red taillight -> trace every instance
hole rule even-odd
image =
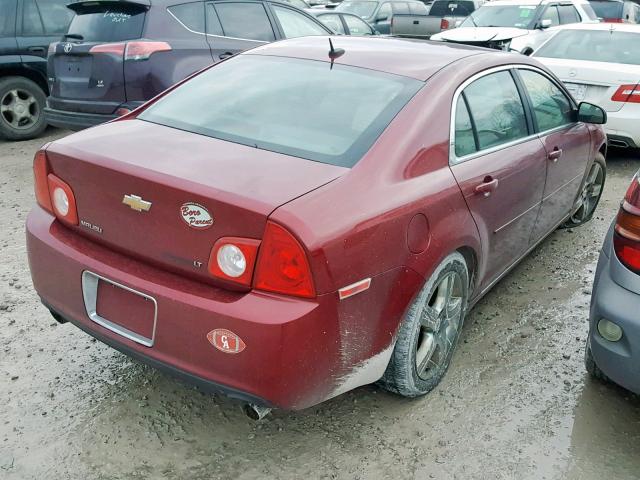
[[[70,186],[52,173],[48,174],[48,185],[53,211],[58,219],[70,225],[78,225],[77,207],[74,194]]]
[[[640,103],[640,84],[628,84],[620,86],[611,98],[612,101],[623,102],[636,103]]]
[[[291,233],[279,225],[272,222],[267,222],[264,237],[260,249],[257,262],[254,284],[256,289],[296,296],[310,298],[315,297],[315,290],[309,264],[304,249]]]
[[[623,23],[623,19],[619,18],[604,18],[603,21],[603,23]]]
[[[212,249],[208,264],[208,270],[214,276],[223,280],[247,286],[251,286],[254,268],[259,246],[261,242],[258,240],[245,238],[231,237],[226,237],[218,239]]]
[[[448,20],[443,18],[440,23],[440,29],[443,30],[449,29],[450,24]]]
[[[111,43],[98,45],[93,46],[89,51],[91,53],[97,53],[112,54],[120,56],[124,55],[126,44],[124,43]]]
[[[158,41],[135,41],[127,43],[125,54],[125,60],[147,60],[152,54],[160,52],[171,51],[172,49],[170,45],[166,42]]]
[[[45,150],[39,150],[34,157],[33,169],[34,173],[34,184],[36,199],[37,203],[44,209],[53,214],[53,209],[49,192],[48,178],[49,172],[49,166]]]
[[[117,43],[103,44],[94,46],[90,49],[90,53],[99,53],[112,54],[124,57],[124,60],[131,60],[135,61],[142,60],[146,60],[153,54],[158,52],[171,51],[171,47],[167,42],[157,41],[133,41],[125,43]]]
[[[621,262],[631,270],[640,273],[640,207],[640,185],[637,174],[633,180],[626,193],[625,198],[620,208],[616,221],[613,241],[616,254]]]

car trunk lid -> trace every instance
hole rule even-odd
[[[50,146],[47,153],[52,172],[69,184],[75,196],[80,224],[75,228],[77,232],[113,249],[164,268],[212,283],[217,283],[208,273],[207,265],[214,242],[221,237],[262,238],[267,218],[276,208],[343,175],[348,169],[249,147],[138,120],[123,120],[73,135],[71,141],[61,139]],[[201,222],[189,225],[191,216]],[[183,207],[192,212],[201,212],[185,215]],[[142,202],[150,202],[148,212]],[[140,212],[132,206],[143,206]],[[122,202],[127,197],[132,201]]]
[[[634,65],[562,59],[540,58],[563,82],[578,102],[586,101],[600,106],[609,112],[618,112],[625,102],[611,100],[614,95],[622,85],[637,85],[640,81],[640,66]]]
[[[126,100],[124,73],[125,50],[127,41],[141,38],[148,5],[137,1],[99,1],[73,3],[69,7],[76,12],[64,41],[51,44],[48,60],[51,93],[50,106],[55,109],[71,110],[84,113],[111,114]]]

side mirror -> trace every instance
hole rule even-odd
[[[389,17],[387,17],[389,16],[384,14],[377,17],[376,18],[376,22],[378,22],[387,21]]]
[[[545,29],[550,27],[552,25],[552,21],[549,19],[543,19],[542,21],[541,19],[540,25],[539,23],[541,29]]]
[[[578,109],[578,121],[581,122],[595,124],[605,124],[607,120],[607,115],[605,110],[598,106],[587,102],[580,102]]]

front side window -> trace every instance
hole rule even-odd
[[[529,136],[523,104],[516,86],[509,71],[501,71],[479,78],[464,89],[464,95],[469,106],[471,116],[475,125],[478,151],[517,140]]]
[[[409,14],[410,12],[408,3],[402,2],[395,2],[391,4],[392,6],[392,10],[394,14]]]
[[[376,16],[376,20],[385,21],[385,20],[389,20],[392,15],[392,9],[390,3],[384,3],[380,8]]]
[[[346,23],[351,36],[357,36],[372,35],[373,33],[371,27],[365,22],[359,18],[354,16],[348,15],[344,15],[343,17]]]
[[[189,3],[173,6],[168,8],[169,12],[177,18],[186,28],[199,33],[205,33],[204,8],[204,3],[200,2],[196,2],[194,3]]]
[[[552,5],[547,7],[541,18],[541,23],[547,20],[551,23],[547,24],[550,26],[556,26],[560,24],[560,21],[557,7],[554,5]]]
[[[301,13],[289,8],[274,5],[273,9],[277,17],[286,38],[292,38],[308,36],[323,35],[327,35],[327,32],[319,25],[312,20]]]
[[[215,10],[225,36],[246,39],[270,42],[275,40],[275,34],[264,7],[261,3],[224,3],[215,3]]]
[[[333,31],[340,34],[345,34],[344,27],[340,18],[338,14],[326,14],[322,15],[319,15],[318,18],[321,22]]]
[[[521,69],[519,72],[531,101],[534,115],[539,131],[547,131],[565,125],[572,123],[574,116],[572,103],[562,91],[559,87],[542,74],[529,70]]]
[[[360,68],[326,62],[249,54],[245,53],[215,66],[198,75],[154,103],[139,115],[138,119],[256,148],[335,165],[351,167],[365,154],[396,115],[425,83],[406,77]]]

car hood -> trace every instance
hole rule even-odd
[[[501,41],[528,35],[529,31],[524,29],[503,27],[463,27],[449,30],[432,36],[432,40],[446,41],[463,43],[468,42],[478,42]]]

